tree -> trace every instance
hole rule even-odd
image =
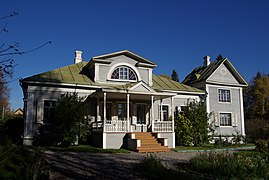
[[[268,75],[257,72],[256,76],[254,76],[251,82],[248,87],[244,90],[244,101],[246,116],[246,118],[257,118],[268,119],[269,117],[269,77]]]
[[[208,122],[209,122],[209,116],[206,110],[205,102],[201,101],[200,102],[194,101],[190,101],[187,106],[186,110],[184,111],[183,115],[177,114],[176,113],[175,120],[175,129],[177,141],[180,145],[184,145],[188,146],[191,144],[195,145],[193,146],[198,146],[204,143],[208,143],[209,139],[209,133],[211,130],[211,128]]]
[[[50,41],[49,41],[43,44],[42,45],[27,51],[24,51],[20,50],[20,44],[17,42],[9,43],[0,41],[0,113],[2,114],[3,108],[5,111],[9,110],[9,97],[10,91],[8,87],[8,83],[13,80],[13,76],[12,76],[14,69],[16,66],[14,58],[15,55],[21,55],[29,53],[35,51],[48,44],[52,42]],[[9,15],[0,17],[0,27],[1,25],[0,32],[0,36],[4,34],[4,33],[8,33],[8,29],[7,27],[8,23],[5,20],[18,15],[20,13],[14,12],[10,14]]]
[[[77,140],[77,138],[81,141],[85,141],[90,133],[90,129],[87,123],[87,120],[84,118],[85,114],[85,110],[84,105],[82,101],[82,98],[78,97],[77,93],[67,93],[63,95],[62,96],[57,105],[54,112],[55,116],[55,121],[53,125],[52,132],[54,137],[53,139],[55,143],[60,143],[65,146],[69,146]]]
[[[220,53],[216,58],[217,61],[222,60],[224,59],[222,55]]]
[[[6,112],[8,110],[9,110],[9,99],[10,91],[8,87],[7,86],[6,79],[2,76],[3,72],[1,70],[0,73],[0,115],[1,115],[0,119],[2,118],[2,114]],[[3,112],[4,110],[5,112]]]
[[[171,76],[172,80],[177,81],[175,82],[179,82],[179,78],[177,72],[173,69]]]

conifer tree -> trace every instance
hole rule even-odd
[[[175,82],[179,82],[179,78],[177,72],[173,69],[171,76],[172,80],[177,81]]]

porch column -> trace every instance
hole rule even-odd
[[[152,132],[154,132],[154,121],[155,123],[154,114],[154,97],[152,94],[151,99],[151,118]]]
[[[106,92],[104,92],[104,100],[103,109],[104,113],[103,111],[104,122],[104,126],[106,123]]]
[[[130,120],[129,115],[130,117],[129,111],[130,107],[129,109],[129,102],[130,94],[127,94],[127,124],[126,122],[127,126],[127,131],[130,132],[130,125],[129,118]]]
[[[96,117],[96,121],[100,121],[100,110],[99,107],[100,109],[99,102],[99,98],[97,95],[97,106]]]
[[[172,130],[174,133],[174,97],[171,97],[171,109],[172,123]]]
[[[162,110],[163,103],[163,99],[161,97],[160,102],[160,114],[161,118],[160,116],[160,121],[163,121],[163,108]]]

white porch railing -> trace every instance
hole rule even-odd
[[[103,121],[100,121],[96,122],[92,122],[91,126],[92,124],[92,131],[99,132],[99,131],[103,131]]]
[[[121,120],[106,120],[106,123],[107,124],[103,125],[103,121],[93,122],[92,125],[92,130],[96,132],[128,132],[127,121]],[[173,122],[171,121],[158,121],[154,123],[152,132],[173,132]]]
[[[103,121],[93,122],[92,125],[92,130],[96,132],[127,132],[127,121],[119,120],[116,121],[106,120],[106,124],[104,125],[103,126]]]
[[[106,122],[104,132],[127,132],[127,121],[121,120],[114,121],[113,119],[113,121],[109,120],[106,120]]]
[[[154,129],[153,127],[153,132],[173,132],[173,122],[171,121],[156,121],[158,122],[154,122],[154,127],[153,125]]]

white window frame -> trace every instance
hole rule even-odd
[[[108,81],[123,82],[136,82],[141,81],[141,78],[139,73],[136,67],[128,63],[122,62],[123,63],[118,63],[113,65],[109,70],[107,75],[107,79]],[[112,79],[111,77],[114,71],[117,67],[121,67],[124,66],[131,69],[135,73],[136,77],[136,80],[120,79]]]
[[[229,112],[220,112],[219,115],[219,119],[220,117],[219,121],[219,125],[222,127],[232,127],[233,121],[233,113]],[[230,117],[230,124],[228,124],[226,125],[222,124],[222,115],[228,115],[229,113]],[[229,120],[226,119],[225,121],[227,122]]]
[[[216,112],[218,113],[214,113],[214,123],[216,127],[237,127],[238,125],[238,117],[237,113],[233,112]],[[231,125],[222,125],[221,122],[221,114],[230,114],[231,116]]]
[[[42,123],[46,125],[49,125],[53,123],[48,123],[44,122],[44,118],[45,114],[44,109],[45,111],[45,101],[54,101],[57,105],[58,99],[42,99],[42,113],[41,111],[42,117]],[[56,105],[55,105],[54,109],[55,109]]]
[[[159,104],[159,120],[162,121],[169,121],[170,113],[170,105],[168,104]],[[163,114],[164,116],[162,108],[163,106],[167,106],[168,107],[167,114],[167,120],[164,120],[164,118]]]
[[[232,95],[231,91],[232,93],[231,89],[223,88],[219,88],[218,87],[217,92],[218,103],[231,104],[232,102]],[[230,101],[221,101],[220,96],[219,90],[220,92],[220,90],[229,91],[230,100],[229,98]],[[227,100],[227,97],[223,98]]]

